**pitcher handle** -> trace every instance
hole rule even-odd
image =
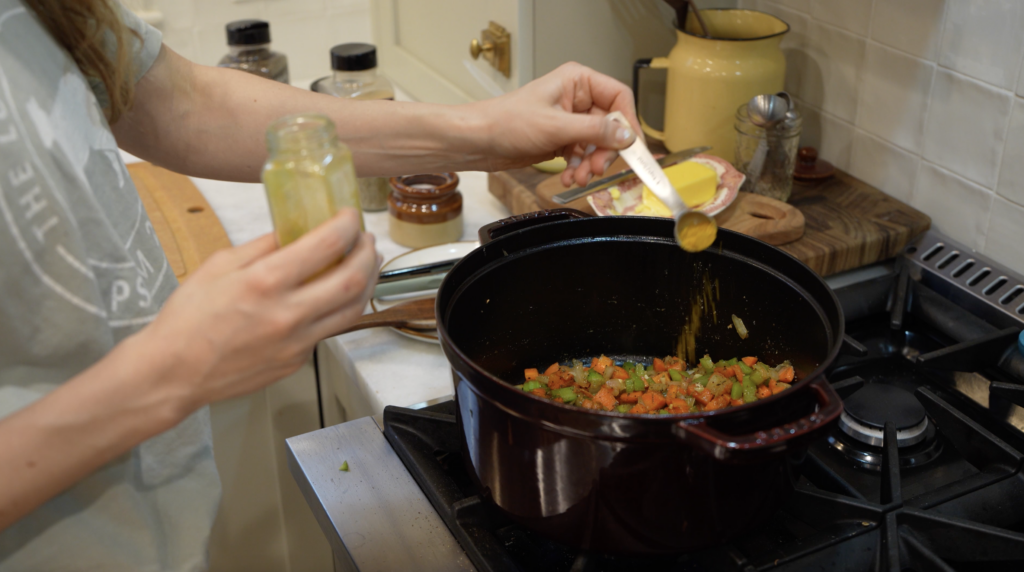
[[[633,67],[633,90],[637,116],[640,122],[643,132],[648,136],[662,142],[666,139],[663,131],[656,130],[647,124],[640,114],[640,105],[639,80],[640,70],[645,68],[656,69],[668,69],[669,65],[668,58],[660,57],[655,58],[644,58],[636,60]]]

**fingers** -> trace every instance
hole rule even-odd
[[[361,315],[376,282],[380,266],[380,258],[375,249],[375,238],[367,233],[363,233],[356,244],[341,263],[309,283],[302,286],[289,297],[288,304],[307,318],[304,322],[313,323],[328,315],[333,314],[345,309],[351,309],[354,319]]]
[[[312,230],[294,242],[259,260],[254,266],[259,265],[258,271],[267,273],[280,281],[280,285],[286,288],[300,284],[337,261],[351,249],[361,235],[359,213],[356,209],[344,208],[336,216]]]

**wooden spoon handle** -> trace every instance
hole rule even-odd
[[[382,311],[364,315],[354,323],[345,329],[334,334],[338,335],[369,328],[382,327],[424,327],[423,322],[433,321],[435,317],[434,309],[435,303],[435,298],[426,298],[402,303]]]

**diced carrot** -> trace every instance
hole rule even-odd
[[[529,381],[534,380],[538,377],[539,373],[536,368],[529,368],[524,371],[525,380]]]
[[[559,364],[556,362],[552,364],[545,370],[545,375],[551,375],[559,371]]]
[[[771,389],[772,395],[777,394],[787,389],[787,388],[788,387],[779,385]]]
[[[641,401],[648,410],[653,411],[660,409],[666,406],[667,402],[663,396],[656,392],[649,391],[641,396]]]
[[[699,395],[698,391],[696,389],[698,385],[699,384],[690,384],[687,389],[687,393],[691,396],[696,397]]]
[[[639,391],[635,391],[630,393],[624,393],[620,394],[619,399],[620,403],[638,403],[638,402],[643,394],[643,392]]]
[[[584,399],[581,403],[581,407],[585,409],[589,409],[593,410],[598,408],[598,406],[595,402],[588,399]]]
[[[683,392],[682,386],[678,384],[669,384],[667,390],[667,397],[671,399],[676,398]]]
[[[741,399],[735,399],[731,400],[731,405],[734,406],[739,406],[744,404],[744,401]]]
[[[772,395],[772,391],[766,385],[762,385],[758,387],[756,394],[758,398],[763,398],[768,397]]]
[[[735,366],[731,366],[731,370],[734,375],[739,382],[743,382],[743,374],[741,370],[738,365],[733,365]]]
[[[623,380],[629,379],[629,373],[623,368],[614,365],[614,371],[611,378]]]
[[[679,404],[673,405],[667,408],[667,411],[671,414],[684,414],[690,412],[689,406],[684,402],[683,404]]]
[[[779,380],[783,382],[790,383],[794,380],[795,373],[793,366],[789,366],[779,371]]]
[[[701,403],[700,404],[705,406],[713,400],[714,396],[712,392],[708,389],[704,389],[701,393],[696,396],[696,400]]]
[[[542,387],[540,387],[532,390],[529,392],[540,397],[546,397],[547,395],[546,389]]]
[[[666,359],[665,363],[668,369],[685,370],[685,362],[679,358],[673,356]]]
[[[732,389],[733,383],[731,380],[727,380],[725,384],[723,386],[723,394],[730,394]]]
[[[564,402],[563,398],[559,397],[556,397],[553,401],[560,403],[564,403]]]
[[[592,399],[595,397],[590,392],[583,388],[577,388],[576,391],[577,395],[590,399]]]
[[[720,396],[715,398],[708,403],[704,407],[705,411],[711,411],[715,410],[720,409],[728,405],[731,401],[731,397],[724,394]]]
[[[554,390],[559,389],[573,384],[564,378],[560,376],[553,375],[549,377],[548,386],[549,389]]]
[[[612,359],[606,356],[602,355],[598,358],[598,363],[605,364],[603,365],[608,366],[613,365],[613,363]]]
[[[733,377],[733,372],[731,368],[724,368],[719,367],[714,369],[714,372],[727,378],[729,377]]]
[[[744,357],[740,360],[749,367],[753,367],[758,361],[758,359],[759,358],[750,356],[751,357]]]
[[[637,403],[634,407],[629,410],[629,413],[639,414],[648,413],[647,409],[641,404]]]
[[[664,361],[659,358],[654,358],[653,363],[654,368],[655,372],[664,372],[668,370],[668,368],[664,362]]]
[[[594,357],[591,362],[590,367],[591,369],[595,369],[598,362],[598,358]]]
[[[668,384],[670,378],[667,372],[659,373],[652,377],[652,380],[656,383]]]
[[[668,398],[666,402],[670,405],[668,406],[681,405],[687,405],[688,407],[688,403],[684,399],[678,398]]]
[[[776,380],[772,378],[769,378],[768,386],[770,390],[774,391],[776,387]]]
[[[617,403],[617,402],[613,393],[612,389],[607,386],[603,386],[594,398],[595,402],[606,410],[612,410]]]

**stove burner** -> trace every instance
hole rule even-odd
[[[884,453],[881,437],[878,446],[870,445],[848,434],[841,417],[840,424],[842,431],[835,431],[827,438],[830,445],[848,458],[856,462],[860,466],[872,471],[880,471]],[[901,468],[919,467],[932,461],[939,457],[943,450],[942,441],[935,438],[935,429],[933,425],[926,424],[915,444],[909,445],[898,444],[899,464]]]
[[[843,432],[857,440],[876,447],[881,447],[883,443],[883,430],[886,422],[893,422],[897,430],[897,446],[904,447],[916,444],[925,439],[929,424],[924,408],[914,395],[908,391],[892,385],[877,383],[870,383],[844,400],[844,411],[840,418],[839,425]]]

